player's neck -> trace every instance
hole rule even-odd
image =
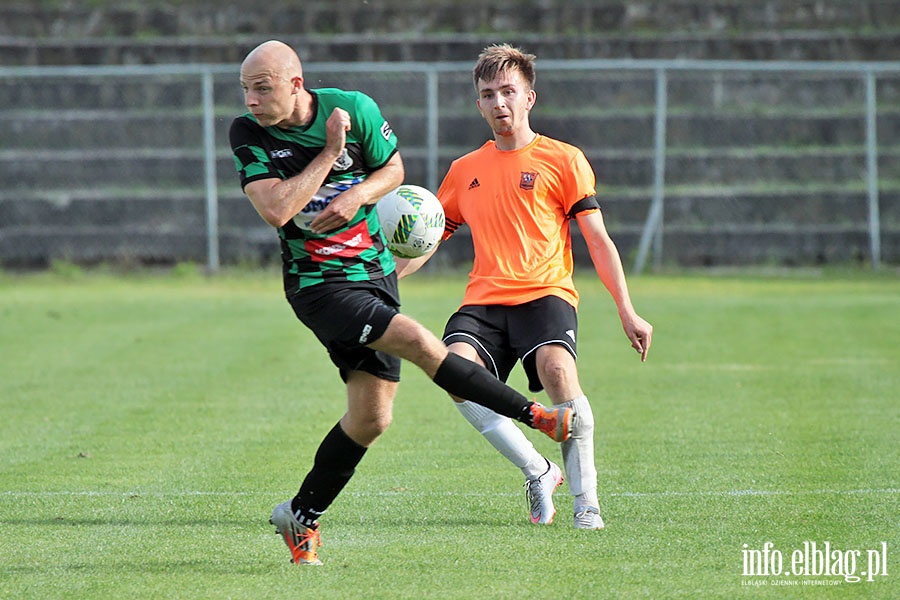
[[[523,130],[509,135],[495,134],[495,145],[498,150],[503,151],[514,151],[526,147],[536,139],[537,135],[533,130],[527,128]]]
[[[278,124],[280,128],[287,129],[294,127],[302,127],[308,125],[314,117],[313,109],[314,104],[312,95],[305,89],[298,93],[293,112],[289,118]]]

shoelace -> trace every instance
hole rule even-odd
[[[308,551],[312,551],[316,548],[322,546],[321,538],[318,529],[307,529],[306,533],[302,536],[298,536],[299,545],[308,549]]]
[[[539,510],[541,506],[540,492],[542,491],[542,483],[539,478],[527,481],[524,485],[526,489],[526,495],[529,501],[532,513]]]
[[[526,491],[526,495],[530,504],[531,512],[534,513],[542,508],[541,503],[540,494],[542,490],[542,478],[550,472],[551,468],[548,461],[547,470],[541,475],[535,479],[527,480],[524,485]]]
[[[293,535],[297,548],[305,552],[315,552],[316,547],[321,547],[322,544],[320,535],[318,529],[304,528],[303,533],[299,533],[297,528],[293,526]]]

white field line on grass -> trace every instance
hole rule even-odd
[[[604,495],[609,497],[630,498],[710,497],[794,496],[827,495],[893,495],[900,494],[900,489],[892,488],[871,488],[867,489],[835,490],[828,489],[791,491],[781,490],[756,490],[752,489],[740,490],[708,491],[612,492]],[[220,496],[224,497],[243,496],[279,496],[278,492],[244,491],[208,491],[148,492],[134,491],[124,492],[108,491],[0,491],[0,498],[31,498],[71,496],[98,497],[183,497]],[[477,497],[518,496],[518,493],[476,493],[444,492],[434,491],[432,492],[413,492],[418,496],[473,496]],[[408,489],[402,488],[394,490],[381,492],[347,492],[348,495],[360,497],[371,496],[392,496],[410,493]]]

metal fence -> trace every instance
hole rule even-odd
[[[538,103],[531,117],[534,129],[582,147],[594,166],[609,227],[634,273],[643,271],[651,258],[653,266],[760,263],[798,264],[865,260],[875,267],[900,255],[900,63],[735,62],[627,60],[539,61]],[[242,110],[237,65],[139,65],[96,67],[0,67],[0,246],[0,264],[35,265],[58,259],[81,261],[204,261],[210,269],[273,252],[274,236],[240,195],[227,141],[228,124]],[[400,63],[305,64],[306,86],[360,89],[376,98],[400,139],[409,181],[436,189],[451,159],[482,144],[490,133],[475,110],[469,63]]]

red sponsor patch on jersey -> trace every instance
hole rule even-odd
[[[363,220],[346,231],[325,239],[306,240],[305,248],[312,259],[317,262],[322,262],[336,258],[351,258],[357,256],[362,252],[373,245],[373,241],[369,233],[367,221]]]

